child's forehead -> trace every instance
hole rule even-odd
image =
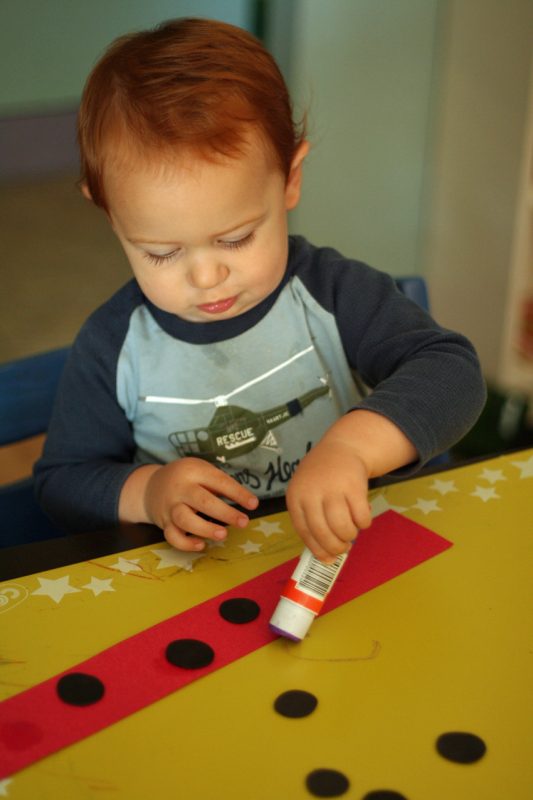
[[[182,151],[168,155],[153,153],[111,161],[104,176],[108,210],[113,223],[129,241],[162,242],[186,238],[200,239],[208,228],[209,235],[225,233],[265,214],[266,208],[281,201],[285,185],[284,175],[273,158],[269,158],[260,142],[256,142],[239,155],[210,158],[196,152]]]
[[[104,169],[104,180],[130,174],[144,175],[148,178],[159,177],[173,178],[177,172],[182,171],[191,176],[200,175],[206,166],[214,165],[225,168],[243,168],[248,164],[265,167],[267,171],[280,171],[273,149],[259,131],[252,129],[243,133],[241,145],[230,153],[222,152],[207,145],[194,146],[181,144],[153,146],[133,141],[128,137],[114,137],[105,148]]]

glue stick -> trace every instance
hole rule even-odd
[[[340,554],[331,564],[327,564],[314,557],[310,551],[305,548],[293,573],[282,592],[279,602],[270,621],[270,629],[275,633],[296,641],[302,640],[307,633],[314,619],[320,612],[327,596],[335,582],[347,557],[348,553]]]

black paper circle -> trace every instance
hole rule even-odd
[[[198,669],[209,665],[214,660],[214,652],[208,644],[199,640],[193,639],[179,639],[169,643],[166,649],[166,658],[172,665],[186,669]]]
[[[65,703],[76,706],[86,706],[91,705],[99,701],[104,696],[105,688],[101,680],[94,676],[83,673],[70,673],[60,678],[57,683],[56,690],[59,697]]]
[[[306,779],[306,786],[309,792],[317,797],[338,797],[345,793],[349,787],[349,781],[343,773],[332,769],[318,769],[310,772]]]
[[[256,619],[260,613],[260,606],[254,600],[239,597],[229,599],[221,603],[219,607],[219,614],[227,621],[236,624],[243,624],[248,623]]]
[[[484,755],[486,751],[486,746],[484,742],[481,738],[474,734],[466,732],[448,732],[439,736],[436,743],[436,748],[440,755],[449,760],[457,763],[466,764],[471,764],[481,759]]]
[[[312,694],[306,691],[300,690],[289,690],[279,695],[274,702],[274,708],[280,715],[291,718],[300,718],[310,715],[315,709],[318,703],[317,698]]]

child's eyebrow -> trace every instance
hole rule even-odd
[[[261,223],[267,214],[260,214],[229,228],[221,232],[212,235],[210,238],[217,239],[228,235],[248,226]],[[127,241],[133,244],[154,245],[174,245],[179,244],[177,240],[168,241],[160,240],[153,240],[141,238],[131,238],[127,237]]]

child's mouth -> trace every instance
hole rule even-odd
[[[237,295],[232,297],[210,303],[199,305],[198,308],[203,312],[210,314],[217,314],[225,312],[229,310],[234,304],[237,299]]]

